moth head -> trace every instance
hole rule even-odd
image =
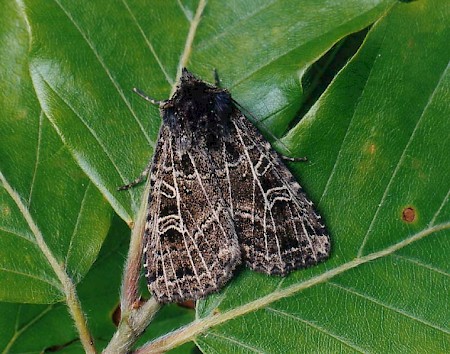
[[[207,83],[197,78],[185,68],[183,68],[179,84],[176,91],[170,101],[171,106],[178,111],[179,116],[186,118],[191,121],[198,119],[208,119],[220,124],[220,121],[227,120],[232,110],[232,102],[230,93],[226,90]]]
[[[187,68],[183,67],[182,69],[181,78],[180,76],[180,81],[184,81],[187,82],[192,80],[196,80],[198,81],[193,74],[188,71]]]

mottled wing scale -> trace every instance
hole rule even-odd
[[[151,186],[148,217],[144,238],[144,266],[150,289],[154,294],[159,302],[180,302],[189,299],[196,299],[218,290],[232,275],[233,270],[240,261],[240,250],[232,219],[217,187],[213,181],[204,180],[208,175],[212,180],[213,176],[210,166],[204,162],[203,149],[199,148],[183,153],[173,147],[178,142],[167,126],[163,125],[160,134],[152,168],[150,172]]]
[[[201,81],[184,69],[177,90],[170,100],[159,103],[163,121],[150,172],[151,189],[148,204],[148,214],[144,237],[144,265],[149,287],[159,302],[178,302],[190,299],[198,299],[221,288],[231,278],[234,268],[243,261],[252,269],[269,274],[285,275],[292,270],[316,264],[329,256],[330,242],[324,225],[305,193],[270,145],[232,102],[229,92]],[[121,189],[127,189],[141,180],[144,175]],[[149,102],[156,103],[153,99],[144,96]]]
[[[232,203],[233,217],[244,259],[250,268],[269,274],[286,275],[289,271],[313,265],[327,258],[330,250],[329,238],[320,216],[314,209],[313,205],[291,173],[282,162],[279,156],[251,123],[244,116],[239,110],[235,109],[231,116],[234,139],[224,149],[229,151],[224,154],[230,178],[230,202]]]

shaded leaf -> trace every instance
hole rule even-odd
[[[2,3],[2,41],[0,48],[0,76],[9,78],[0,82],[0,104],[2,108],[0,122],[0,283],[0,300],[5,301],[37,303],[51,303],[62,300],[64,296],[61,281],[55,272],[55,267],[68,274],[76,283],[80,280],[94,261],[109,227],[111,210],[106,201],[74,161],[43,113],[35,97],[28,71],[27,53],[28,49],[28,37],[23,20],[20,16],[14,3]],[[9,38],[15,38],[15,44],[10,46]],[[52,260],[58,263],[51,265]]]
[[[64,304],[37,305],[6,303],[0,303],[0,310],[2,314],[0,321],[0,351],[5,352],[15,352],[40,353],[45,349],[53,348],[57,352],[67,352],[80,353],[84,352],[79,342],[77,334]],[[129,233],[125,224],[117,218],[113,222],[113,227],[104,244],[95,263],[88,274],[79,285],[79,294],[89,319],[90,326],[96,346],[100,349],[104,348],[116,329],[112,319],[112,315],[119,302],[119,294],[117,290],[120,286],[124,258],[127,252],[129,239],[125,235]],[[180,308],[176,305],[166,307],[158,314],[153,323],[157,329],[156,331],[149,331],[142,336],[142,340],[148,340],[175,329],[193,320],[194,314],[192,310]]]

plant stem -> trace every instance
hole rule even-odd
[[[122,282],[122,287],[120,297],[120,307],[122,311],[122,315],[125,313],[130,311],[134,305],[139,299],[138,289],[139,285],[139,278],[141,270],[142,260],[142,247],[145,224],[147,213],[147,204],[148,194],[150,190],[150,185],[147,181],[141,204],[138,213],[138,217],[131,233],[130,245],[123,275]]]
[[[91,336],[87,326],[87,322],[77,295],[75,286],[71,279],[63,267],[58,261],[48,246],[39,228],[36,224],[28,208],[19,195],[8,182],[0,171],[0,180],[6,190],[17,206],[27,223],[35,238],[36,242],[42,253],[52,268],[62,286],[60,290],[64,293],[69,311],[74,321],[76,327],[80,336],[80,340],[86,353],[96,353],[95,347]]]
[[[116,332],[108,345],[103,352],[103,354],[124,354],[129,352],[132,346],[151,321],[161,306],[154,298],[150,298],[143,306],[136,310],[133,309],[129,312],[123,313],[119,326]]]
[[[148,208],[147,202],[150,191],[150,183],[147,181],[138,213],[137,219],[132,231],[129,250],[123,275],[121,294],[121,319],[116,332],[107,347],[105,348],[104,353],[115,353],[113,354],[127,353],[140,335],[145,329],[161,306],[152,298],[146,302],[143,306],[138,307],[139,301],[139,296],[138,287],[142,260],[143,238],[145,226],[147,220]]]
[[[139,298],[138,291],[138,287],[142,260],[143,238],[147,214],[148,212],[148,198],[150,191],[150,183],[147,181],[136,221],[133,228],[130,241],[130,245],[122,280],[121,295],[121,305],[122,315],[125,313],[130,311]]]
[[[75,285],[70,281],[64,284],[64,289],[66,296],[66,302],[71,314],[78,332],[80,336],[80,340],[86,353],[94,354],[96,351],[93,340],[88,328],[86,318],[82,309],[76,291]]]

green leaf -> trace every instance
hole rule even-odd
[[[72,323],[65,307],[61,304],[39,305],[8,303],[0,303],[0,310],[2,314],[0,321],[0,347],[3,353],[16,353],[20,352],[35,353],[41,352],[46,348],[52,346],[56,343],[67,343],[76,337]]]
[[[449,232],[450,157],[449,120],[450,74],[448,42],[450,27],[439,19],[450,15],[450,6],[422,1],[398,5],[372,28],[359,52],[342,71],[309,113],[282,142],[291,150],[308,156],[311,164],[294,166],[323,211],[333,237],[333,253],[331,259],[324,264],[281,280],[245,272],[221,294],[207,299],[200,307],[198,320],[207,319],[219,325],[222,316],[228,321],[205,332],[195,341],[203,351],[264,352],[296,351],[305,352],[323,351],[328,352],[388,352],[394,349],[409,352],[446,352],[450,349],[448,292],[450,264],[447,257],[450,251]],[[267,328],[276,328],[267,336]]]
[[[21,353],[25,352],[40,353],[51,348],[66,352],[71,351],[79,353],[83,352],[79,342],[78,337],[65,304],[38,305],[1,303],[0,308],[2,315],[0,319],[0,347],[3,352]],[[97,346],[102,344],[102,339],[111,337],[115,329],[112,318],[112,314],[119,301],[117,289],[120,285],[121,270],[123,265],[123,256],[126,252],[128,244],[128,239],[122,235],[128,228],[121,223],[113,222],[114,228],[105,242],[96,261],[88,274],[79,285],[79,294],[88,315],[93,335]],[[121,238],[121,242],[116,241]]]
[[[158,99],[167,99],[175,83],[179,60],[202,78],[212,80],[213,67],[217,68],[225,86],[231,89],[235,97],[261,119],[272,118],[262,126],[273,134],[283,132],[299,107],[301,89],[298,77],[305,68],[335,42],[350,32],[363,28],[383,13],[391,2],[386,0],[376,2],[344,1],[326,6],[318,1],[307,1],[299,8],[297,1],[264,1],[251,5],[245,1],[221,2],[211,0],[200,14],[205,2],[201,1],[193,6],[176,1],[147,3],[142,1],[115,2],[108,5],[107,10],[100,2],[90,2],[80,7],[76,1],[34,1],[25,1],[25,11],[32,34],[30,61],[32,78],[42,107],[81,167],[106,197],[119,215],[129,223],[139,204],[141,189],[133,189],[118,194],[117,188],[138,176],[151,157],[159,125],[157,109],[144,102],[130,91],[134,87],[140,87]],[[316,26],[319,19],[309,14],[321,13],[320,26]],[[345,21],[335,15],[337,11],[347,17]],[[185,42],[190,32],[194,43]],[[269,23],[274,26],[266,32]],[[195,15],[198,11],[201,21]]]
[[[83,351],[67,310],[65,304],[39,305],[0,303],[0,351],[15,353],[41,353],[46,349],[52,348],[65,352],[82,353]],[[87,275],[79,285],[79,295],[88,316],[94,340],[99,349],[104,348],[116,329],[113,320],[113,314],[119,303],[119,292],[123,263],[123,257],[127,251],[129,240],[125,235],[128,231],[127,225],[116,217],[113,221],[111,231],[104,243],[98,258]],[[175,329],[192,321],[194,316],[194,311],[173,305],[163,308],[153,322],[156,330],[145,333],[141,340],[149,340]]]
[[[24,22],[13,2],[1,3],[1,12],[0,77],[5,78],[0,81],[0,104],[2,108],[0,122],[0,300],[5,301],[35,303],[51,303],[62,300],[64,296],[62,281],[57,272],[65,272],[75,282],[79,282],[95,260],[110,224],[111,209],[106,201],[74,161],[39,106],[29,75],[27,57],[29,39]],[[15,45],[10,45],[13,37]]]
[[[403,4],[392,1],[213,1],[179,1],[159,2],[127,1],[106,3],[65,1],[25,0],[21,5],[30,30],[31,48],[29,55],[30,71],[39,105],[82,170],[125,222],[131,223],[140,201],[141,188],[119,193],[115,189],[140,174],[152,154],[159,125],[158,111],[133,95],[130,88],[137,86],[157,99],[168,99],[181,65],[212,82],[212,69],[217,67],[223,86],[231,89],[234,98],[252,113],[251,118],[269,139],[285,137],[275,142],[280,151],[308,157],[309,163],[290,166],[325,217],[332,237],[333,253],[328,261],[311,269],[295,272],[286,278],[270,277],[242,270],[224,291],[197,304],[197,321],[152,344],[157,348],[171,348],[192,339],[205,351],[318,351],[388,351],[395,347],[405,351],[449,351],[448,326],[449,310],[445,296],[448,285],[449,220],[448,141],[449,85],[447,40],[450,28],[441,20],[450,14],[445,1],[417,1]],[[351,33],[362,30],[376,21],[360,51],[346,66],[300,123],[290,131],[304,100],[302,82],[308,69],[330,48]]]

